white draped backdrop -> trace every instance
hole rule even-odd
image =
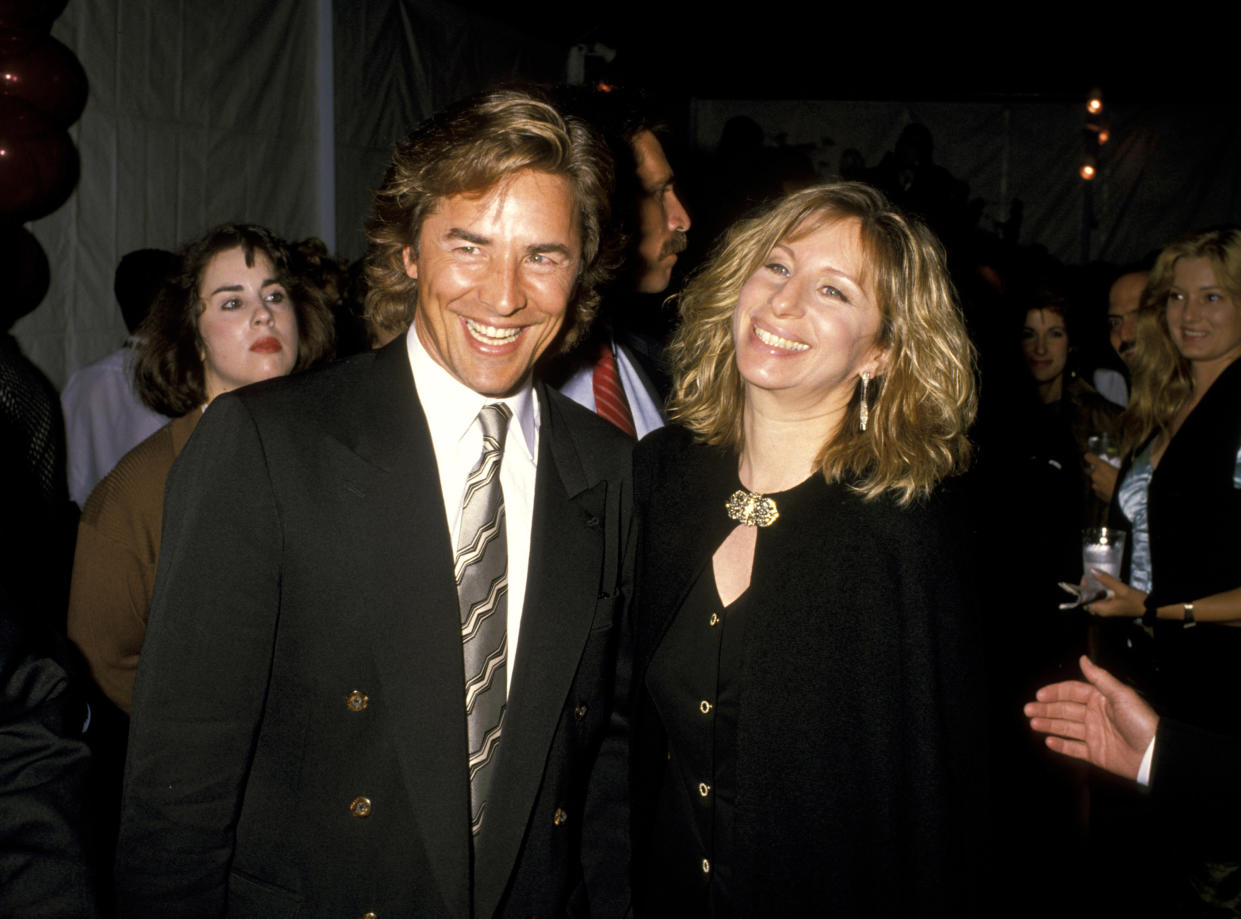
[[[54,214],[29,225],[51,261],[52,287],[41,305],[13,329],[27,354],[61,387],[72,371],[119,346],[125,331],[111,290],[114,267],[124,253],[142,247],[174,248],[217,222],[259,222],[292,239],[317,235],[343,255],[356,258],[364,249],[361,224],[392,144],[435,108],[504,77],[558,79],[568,51],[441,0],[71,0],[52,32],[82,60],[90,82],[90,101],[71,133],[81,155],[81,181],[69,201]],[[1014,197],[1026,204],[1022,242],[1037,241],[1063,260],[1078,261],[1081,252],[1082,186],[1076,175],[1081,151],[1082,106],[1068,103],[904,103],[701,100],[690,104],[691,139],[702,149],[712,149],[727,118],[747,113],[772,137],[820,145],[822,174],[834,172],[841,148],[854,147],[874,166],[911,120],[928,124],[936,139],[936,159],[986,202],[985,219],[1003,221]],[[1236,109],[1132,105],[1115,110],[1102,175],[1093,188],[1097,224],[1091,235],[1091,256],[1120,262],[1131,259],[1189,228],[1238,219],[1241,214],[1241,123]]]

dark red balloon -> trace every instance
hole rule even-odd
[[[3,223],[0,227],[0,283],[5,291],[3,312],[0,316],[0,330],[7,329],[18,319],[34,310],[44,298],[50,286],[50,269],[47,257],[39,242],[29,231],[17,224]]]
[[[72,51],[56,39],[47,36],[23,52],[5,55],[0,51],[0,94],[22,99],[34,105],[63,128],[69,126],[81,115],[87,99],[88,85],[85,71]]]
[[[16,98],[0,96],[0,213],[25,221],[44,216],[60,207],[73,191],[79,177],[79,160],[77,151],[66,130],[29,103]]]
[[[0,0],[0,28],[23,29],[46,32],[54,21],[64,10],[68,0]]]

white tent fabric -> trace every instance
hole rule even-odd
[[[81,180],[67,204],[30,226],[52,263],[52,287],[41,305],[13,329],[26,353],[61,387],[72,371],[118,347],[125,333],[111,290],[114,269],[122,254],[140,247],[174,248],[216,223],[238,219],[264,224],[293,240],[316,234],[351,259],[363,253],[362,224],[392,145],[423,118],[452,100],[511,76],[549,82],[558,79],[568,51],[442,0],[71,0],[52,32],[80,57],[91,84],[85,113],[70,131],[81,154]],[[834,174],[842,148],[855,147],[874,166],[910,121],[924,122],[936,138],[936,160],[985,201],[984,229],[1004,219],[1015,197],[1026,205],[1022,242],[1039,242],[1064,261],[1080,261],[1082,251],[1081,104],[932,104],[697,100],[691,110],[692,141],[703,151],[713,149],[728,116],[748,113],[769,136],[817,145],[821,175]],[[1241,123],[1227,113],[1186,106],[1147,106],[1116,109],[1100,177],[1092,187],[1096,224],[1090,235],[1091,257],[1120,262],[1137,257],[1183,231],[1241,216]]]
[[[30,226],[50,258],[52,282],[43,304],[14,328],[26,351],[59,386],[75,368],[119,346],[126,334],[111,288],[114,269],[122,254],[140,247],[173,248],[215,223],[233,220],[259,221],[295,237],[315,233],[315,6],[294,0],[215,3],[108,0],[75,0],[56,22],[52,33],[76,53],[89,76],[90,94],[84,115],[70,131],[82,157],[79,187],[61,209]]]
[[[542,65],[530,69],[533,52],[517,33],[440,0],[253,0],[73,0],[53,26],[53,34],[80,58],[91,85],[86,111],[70,132],[81,154],[81,180],[65,206],[29,227],[49,255],[53,283],[42,304],[13,328],[24,350],[60,388],[72,371],[120,346],[126,333],[111,290],[114,269],[123,253],[142,247],[176,248],[218,222],[258,222],[293,240],[316,234],[344,256],[358,257],[364,249],[362,222],[393,143],[438,107],[520,68],[553,80],[555,54],[536,47]]]

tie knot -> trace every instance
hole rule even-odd
[[[478,417],[483,430],[484,442],[484,449],[503,450],[507,432],[508,421],[512,413],[510,407],[503,403],[493,403],[483,406]],[[487,443],[492,441],[494,445]]]

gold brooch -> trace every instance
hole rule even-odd
[[[726,504],[726,508],[729,518],[747,526],[766,527],[775,522],[780,516],[774,499],[739,488],[731,496]]]

